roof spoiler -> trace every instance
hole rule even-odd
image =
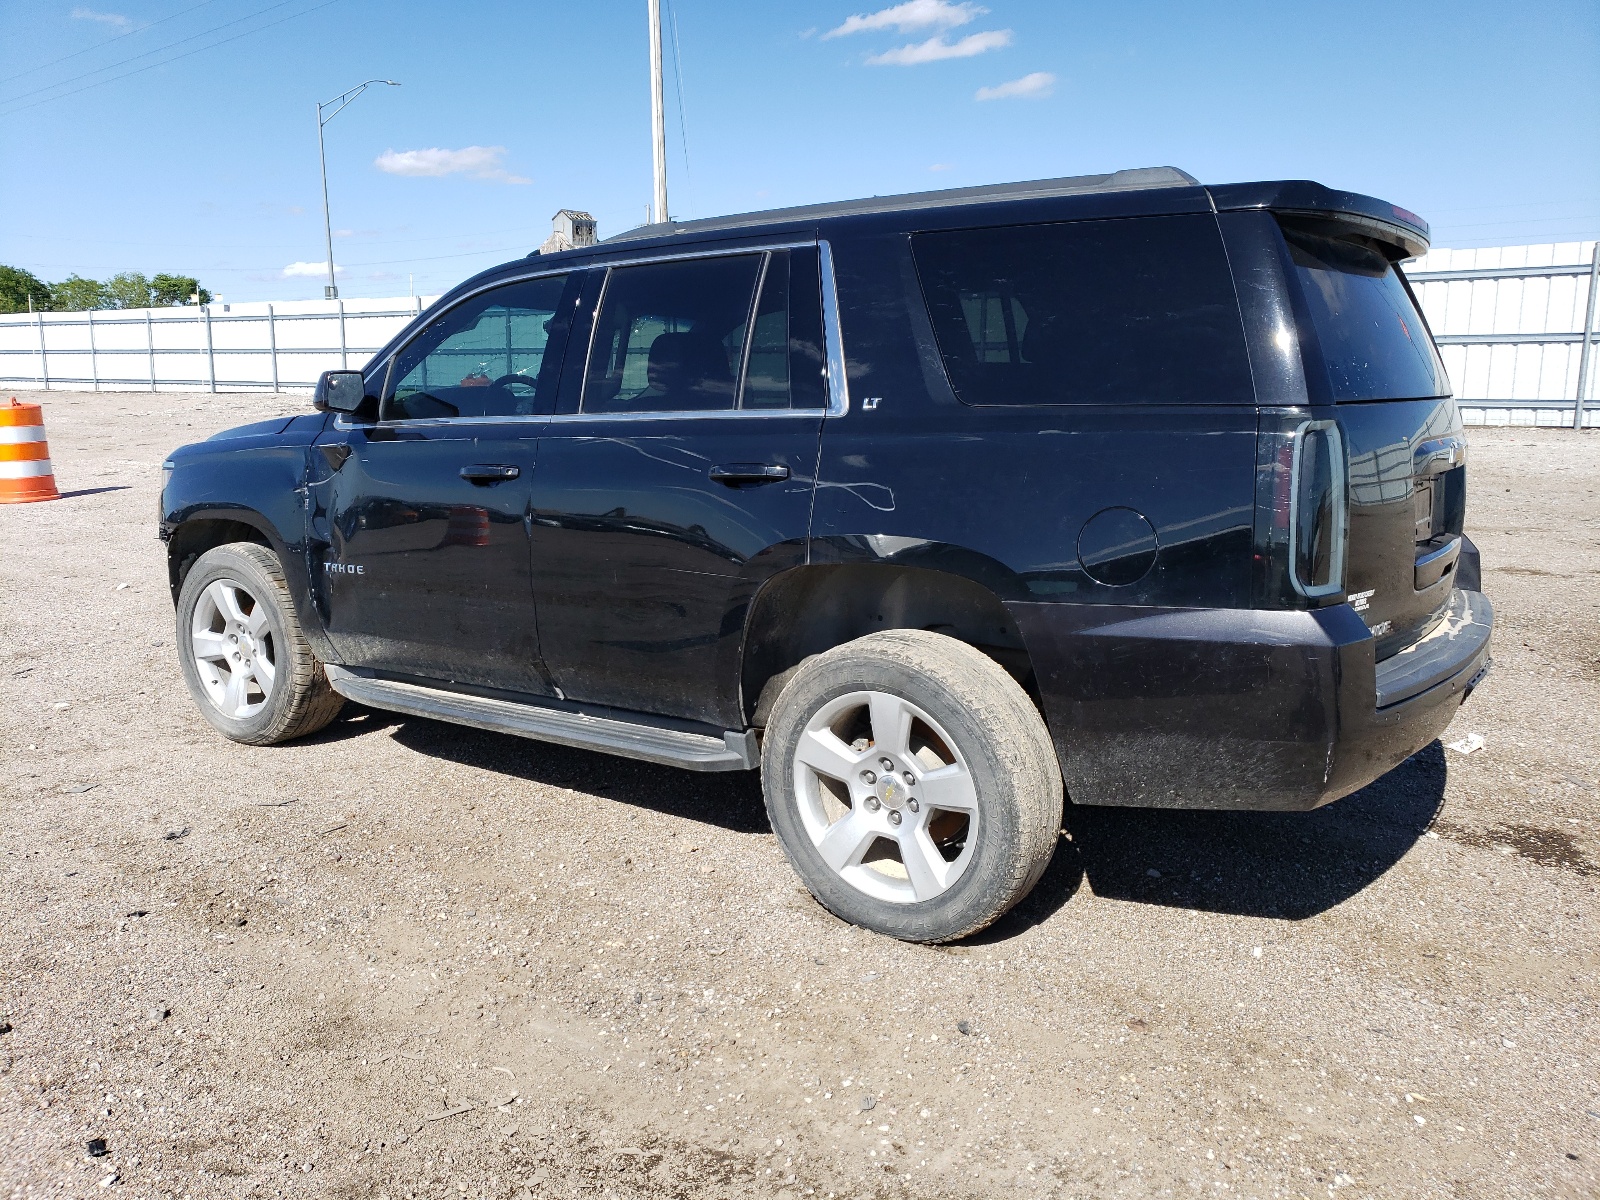
[[[1212,186],[1208,188],[1218,212],[1263,209],[1282,216],[1332,223],[1378,242],[1395,262],[1425,254],[1430,246],[1430,230],[1426,221],[1416,214],[1382,200],[1360,194],[1334,190],[1307,179]]]

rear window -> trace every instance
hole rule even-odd
[[[911,239],[918,273],[948,377],[959,398],[973,405],[1251,403],[1253,395],[1245,346],[1228,266],[1214,218],[1202,215],[1107,220],[918,234]]]
[[[1356,240],[1325,236],[1285,224],[1283,230],[1297,284],[1320,351],[1320,363],[1332,401],[1424,398],[1450,395],[1448,379],[1425,324],[1397,269],[1379,252]]]

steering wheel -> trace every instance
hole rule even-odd
[[[520,373],[511,373],[502,376],[492,381],[489,386],[493,388],[505,387],[509,390],[513,384],[519,384],[531,389],[537,389],[537,379]]]

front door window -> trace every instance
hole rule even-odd
[[[566,276],[551,276],[512,284],[490,290],[442,313],[397,357],[383,411],[384,420],[506,416],[547,412],[552,408],[559,364],[546,362],[546,352],[565,288]]]

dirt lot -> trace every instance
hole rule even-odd
[[[1048,877],[1024,907],[976,941],[944,950],[901,945],[840,924],[807,899],[773,844],[754,777],[704,777],[354,708],[320,737],[273,750],[226,743],[196,715],[180,681],[156,515],[159,462],[173,444],[301,406],[293,397],[51,394],[43,399],[62,501],[0,510],[0,726],[5,800],[0,849],[0,1195],[461,1197],[1594,1196],[1600,1193],[1600,829],[1600,437],[1549,430],[1473,430],[1469,522],[1499,614],[1495,672],[1445,736],[1482,733],[1487,748],[1468,757],[1435,744],[1364,792],[1309,816],[1075,811]]]

